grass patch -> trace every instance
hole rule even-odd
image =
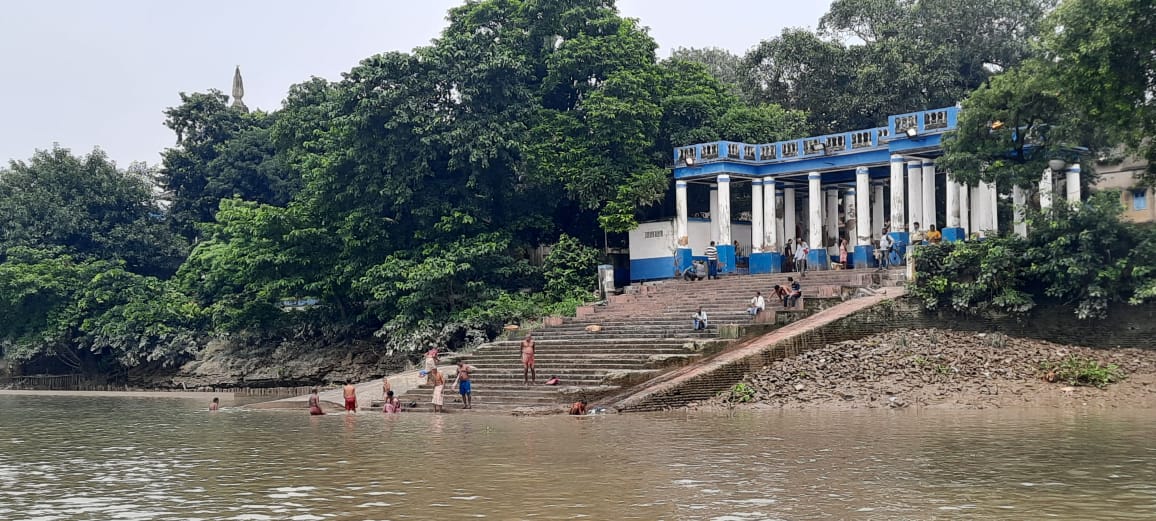
[[[1121,380],[1126,376],[1116,364],[1101,364],[1098,360],[1076,356],[1071,356],[1059,362],[1045,362],[1041,364],[1041,369],[1044,373],[1045,379],[1052,382],[1059,381],[1078,386],[1093,386],[1099,388],[1103,388],[1110,384]]]

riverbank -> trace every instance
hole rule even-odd
[[[1010,337],[1004,335],[930,329],[926,330],[900,330],[830,345],[777,361],[748,376],[735,388],[711,400],[689,406],[693,408],[730,407],[788,409],[930,408],[979,409],[998,407],[1031,407],[1156,408],[1156,350],[1132,349],[1099,350]],[[1122,380],[1102,386],[1080,385],[1066,378],[1065,371],[1056,367],[1070,362],[1099,362],[1101,370],[1084,369],[1083,374],[1104,375],[1109,363],[1117,367]]]
[[[8,390],[0,389],[0,396],[76,396],[99,397],[123,397],[156,398],[200,399],[209,400],[217,396],[223,402],[235,400],[232,392],[188,391],[85,391],[59,390]]]

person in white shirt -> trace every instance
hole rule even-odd
[[[893,240],[884,228],[879,243],[881,253],[880,258],[879,269],[887,269],[890,264],[890,255],[893,245]]]
[[[707,315],[700,306],[697,311],[693,316],[694,330],[706,330],[708,323]]]
[[[747,314],[754,316],[761,312],[765,309],[765,302],[764,297],[760,294],[762,293],[757,291],[755,296],[750,300],[750,305],[747,310]]]
[[[801,238],[797,238],[797,241],[795,251],[795,259],[796,271],[797,271],[805,276],[807,269],[807,255],[809,252],[809,245]]]

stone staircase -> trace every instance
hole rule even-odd
[[[847,288],[893,285],[901,281],[902,271],[836,270],[810,273],[803,279],[794,274],[741,275],[694,282],[676,281],[630,286],[625,294],[613,296],[607,304],[580,308],[578,317],[562,319],[533,332],[536,344],[537,385],[523,386],[520,346],[524,331],[479,347],[473,353],[456,355],[478,369],[472,374],[474,410],[502,411],[528,407],[559,408],[581,398],[593,401],[612,395],[723,349],[731,342],[720,337],[720,327],[753,323],[744,310],[756,290],[768,296],[774,284],[786,284],[787,276],[796,276],[803,285],[804,309],[782,310],[781,304],[767,298],[767,311],[758,321],[774,321],[777,313],[805,315],[843,300]],[[432,386],[426,384],[411,390],[401,397],[403,403],[417,402],[419,411],[431,409]],[[460,409],[460,399],[450,387],[455,369],[448,359],[442,366],[447,372],[447,384],[444,394],[447,411]],[[704,331],[692,331],[691,317],[700,304],[708,314],[711,325]],[[556,387],[540,384],[554,375],[561,381]]]

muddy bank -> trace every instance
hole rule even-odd
[[[741,385],[707,402],[695,404],[691,408],[734,407],[806,409],[901,408],[944,408],[977,409],[993,407],[1089,407],[1156,408],[1156,350],[1128,349],[1099,350],[1010,337],[999,334],[931,330],[902,330],[830,345],[776,362],[747,377]],[[1088,374],[1056,367],[1073,360],[1115,364],[1122,379],[1104,386],[1083,385],[1064,377],[1068,374]]]

